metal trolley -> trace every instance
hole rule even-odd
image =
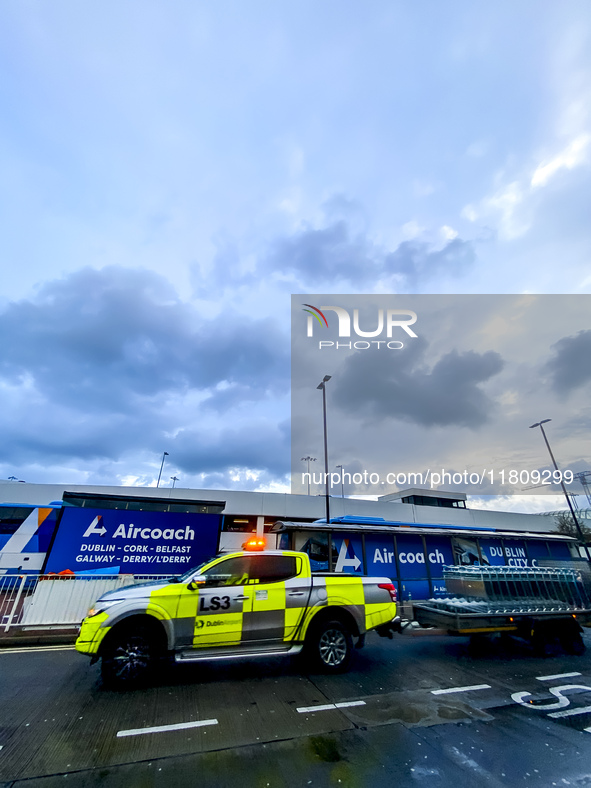
[[[470,635],[503,632],[512,632],[528,639],[542,652],[551,638],[558,638],[568,653],[582,653],[584,649],[580,624],[591,622],[591,579],[582,568],[541,567],[537,568],[445,566],[444,571],[446,596],[413,605],[414,616],[421,626],[444,628],[451,634]]]

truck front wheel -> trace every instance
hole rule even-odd
[[[150,676],[156,656],[154,643],[148,632],[139,629],[114,633],[113,637],[106,647],[102,659],[101,673],[104,685],[113,687],[135,685],[143,682]]]
[[[337,620],[323,622],[316,626],[310,634],[308,646],[308,653],[315,665],[324,671],[336,673],[346,671],[350,664],[353,651],[353,642],[351,633],[344,623]]]

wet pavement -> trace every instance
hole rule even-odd
[[[470,650],[467,639],[446,636],[398,637],[391,642],[371,635],[364,650],[357,652],[350,672],[337,676],[309,673],[301,659],[272,659],[165,666],[151,686],[126,692],[103,689],[98,667],[66,646],[0,651],[0,786],[50,786],[68,784],[78,786],[262,786],[407,786],[490,785],[591,786],[591,631],[585,633],[588,650],[582,658],[559,654],[545,659],[534,656],[525,644],[509,639],[493,643],[477,655]]]

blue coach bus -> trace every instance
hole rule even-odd
[[[446,594],[442,567],[452,565],[508,566],[517,568],[564,565],[582,561],[574,538],[557,534],[509,531],[471,526],[438,525],[392,521],[376,518],[347,516],[333,519],[328,524],[325,519],[309,523],[278,521],[271,530],[277,534],[279,548],[301,550],[309,554],[313,571],[332,571],[363,575],[389,577],[396,586],[401,600],[422,600]]]

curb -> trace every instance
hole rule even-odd
[[[0,636],[0,652],[4,648],[12,648],[22,646],[59,645],[73,645],[77,638],[77,634],[70,633],[58,633],[46,634],[40,633],[36,634]]]

